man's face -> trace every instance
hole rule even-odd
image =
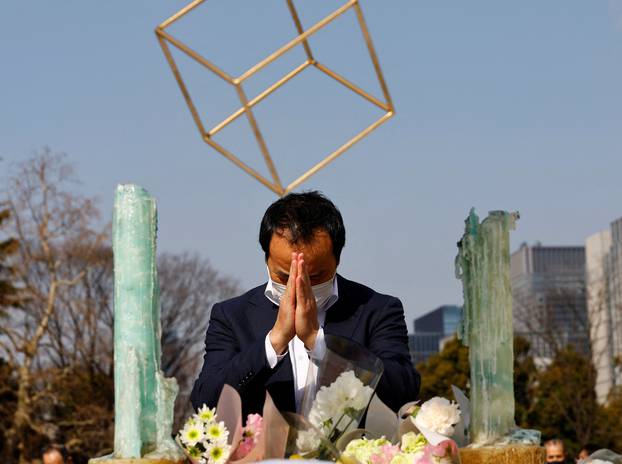
[[[565,456],[564,449],[563,445],[553,444],[546,446],[546,463],[555,462],[561,462],[565,460]]]
[[[62,456],[60,452],[56,450],[51,450],[53,451],[49,451],[43,455],[43,464],[64,464],[64,461]]]
[[[337,263],[333,254],[331,238],[325,230],[318,229],[309,243],[290,243],[290,231],[280,231],[272,235],[267,263],[271,279],[278,283],[287,284],[292,256],[293,252],[303,253],[305,262],[312,286],[323,283],[331,279],[336,274]]]

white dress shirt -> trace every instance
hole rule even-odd
[[[332,295],[321,306],[317,308],[317,315],[320,328],[317,334],[314,348],[312,352],[308,351],[305,347],[303,342],[296,336],[288,343],[288,350],[281,355],[277,355],[269,339],[270,332],[266,335],[265,342],[265,348],[267,360],[271,369],[274,369],[279,362],[289,353],[292,366],[293,376],[294,381],[296,409],[299,411],[303,397],[305,387],[307,383],[307,377],[309,373],[309,357],[322,358],[326,348],[323,329],[327,310],[337,302],[338,298],[338,290],[337,277],[335,276],[333,283],[333,288]],[[269,277],[264,294],[274,304],[279,305],[279,301],[273,287],[273,280]]]

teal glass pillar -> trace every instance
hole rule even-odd
[[[115,420],[114,453],[109,458],[123,459],[136,458],[153,458],[176,459],[183,458],[183,454],[171,437],[174,401],[178,390],[175,379],[166,379],[160,370],[161,354],[160,340],[161,336],[159,296],[159,288],[156,267],[156,241],[157,219],[155,199],[145,190],[135,185],[119,185],[116,192],[113,220],[114,282],[114,369],[115,391]]]
[[[459,334],[464,344],[469,347],[470,367],[470,388],[471,406],[470,439],[472,445],[493,444],[500,438],[508,434],[515,426],[514,418],[515,408],[513,381],[513,328],[510,272],[509,231],[514,228],[519,214],[493,210],[482,223],[472,209],[465,223],[465,232],[458,245],[459,251],[456,261],[456,275],[462,281],[464,297],[463,319]]]

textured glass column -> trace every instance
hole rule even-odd
[[[512,302],[510,280],[509,230],[514,229],[519,214],[493,210],[481,224],[473,209],[465,223],[465,232],[459,244],[459,251],[456,261],[456,276],[462,280],[464,296],[463,323],[459,335],[465,345],[469,346],[471,413],[470,438],[472,444],[477,445],[491,444],[501,437],[508,434],[515,425],[514,419],[515,409],[513,383],[513,335]]]
[[[136,458],[176,460],[183,459],[183,454],[171,438],[173,405],[177,392],[176,379],[165,379],[160,369],[161,350],[160,345],[161,330],[160,323],[159,290],[156,268],[156,235],[157,221],[155,200],[142,188],[132,185],[121,185],[117,188],[114,208],[113,227],[114,274],[114,369],[115,391],[115,424],[114,453],[102,460]]]

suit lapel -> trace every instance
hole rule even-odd
[[[327,310],[324,328],[325,333],[351,339],[352,338],[358,324],[358,317],[355,316],[359,305],[352,297],[351,287],[350,289],[349,281],[338,274],[337,276],[338,282],[338,286],[339,298],[335,304]]]
[[[250,304],[248,309],[247,318],[252,327],[249,328],[255,333],[260,334],[263,338],[271,329],[275,323],[278,312],[278,307],[265,297],[264,292],[265,286],[260,287],[250,296],[249,301]]]

